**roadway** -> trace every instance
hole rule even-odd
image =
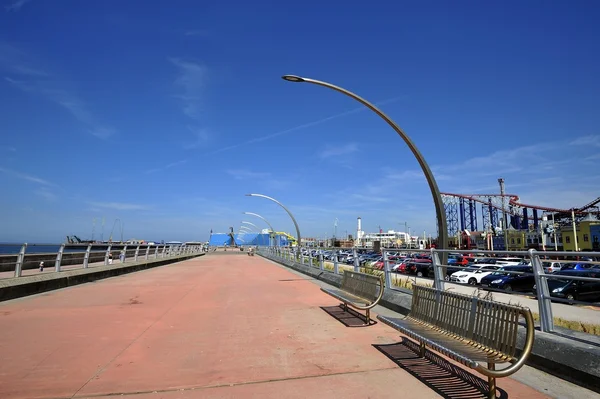
[[[361,322],[355,317],[341,312],[335,299],[321,292],[316,282],[258,256],[249,257],[242,253],[223,253],[218,256],[209,255],[161,267],[33,296],[0,303],[0,397],[4,399],[27,398],[119,397],[128,398],[331,398],[395,398],[482,397],[481,388],[487,384],[480,377],[435,354],[426,359],[420,359],[404,344],[396,331],[380,323],[367,327],[351,327]],[[504,397],[533,399],[551,397],[569,398],[596,397],[593,393],[525,366],[517,376],[497,380]]]

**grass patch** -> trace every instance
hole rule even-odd
[[[572,330],[586,333],[594,335],[600,336],[600,325],[569,320],[566,320],[559,317],[553,317],[554,325],[560,327]],[[540,319],[539,314],[532,312],[533,318],[537,323]]]

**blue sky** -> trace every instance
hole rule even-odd
[[[260,219],[241,214],[246,211],[263,215],[276,229],[296,233],[285,211],[266,199],[245,197],[246,192],[262,193],[278,199],[296,215],[303,236],[331,236],[336,217],[338,235],[355,232],[357,216],[361,216],[364,230],[403,229],[406,221],[413,231],[435,234],[434,208],[429,189],[418,164],[404,143],[382,120],[355,101],[327,88],[282,81],[280,75],[297,74],[338,84],[380,105],[410,136],[432,168],[441,191],[457,193],[498,192],[497,177],[505,177],[507,191],[519,195],[522,202],[564,208],[580,206],[599,196],[600,167],[600,4],[593,1],[559,2],[526,1],[486,2],[470,1],[378,2],[376,6],[360,1],[303,2],[284,5],[259,1],[153,1],[1,0],[0,26],[0,241],[61,242],[68,233],[89,239],[96,218],[95,238],[99,239],[105,219],[103,238],[120,238],[117,219],[123,222],[124,238],[163,240],[207,240],[210,229],[222,233],[246,220],[266,228]]]

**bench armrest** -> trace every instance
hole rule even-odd
[[[353,305],[353,307],[359,310],[367,310],[371,309],[377,305],[381,299],[384,293],[384,283],[383,276],[379,276],[380,290],[380,291],[377,298],[370,305],[364,306],[359,306]]]
[[[534,334],[535,330],[533,317],[529,309],[523,309],[519,312],[525,317],[526,323],[526,339],[525,344],[519,359],[509,366],[500,370],[491,370],[479,364],[476,370],[488,377],[499,378],[508,376],[514,373],[524,365],[532,349],[534,341]]]

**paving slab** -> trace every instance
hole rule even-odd
[[[485,382],[480,376],[432,353],[425,359],[418,358],[409,344],[394,330],[380,323],[360,328],[358,317],[342,313],[335,299],[325,294],[308,278],[299,276],[259,256],[209,255],[157,268],[33,296],[0,303],[0,399],[25,398],[121,397],[132,398],[386,398],[483,397]],[[544,398],[548,396],[511,378],[498,379],[500,397],[521,398]]]

